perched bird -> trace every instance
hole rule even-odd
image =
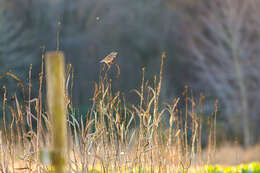
[[[107,64],[109,68],[111,64],[113,64],[115,59],[118,54],[118,52],[111,52],[110,54],[106,56],[103,60],[100,61],[100,63],[104,63],[103,62]]]

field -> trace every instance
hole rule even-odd
[[[216,119],[219,110],[217,100],[215,106],[215,111],[209,115],[205,115],[202,110],[204,95],[199,98],[194,98],[190,89],[185,87],[182,97],[174,99],[168,104],[160,100],[164,61],[166,57],[166,53],[162,53],[159,75],[154,77],[154,81],[146,81],[145,76],[145,68],[142,69],[142,79],[140,83],[140,87],[132,90],[138,97],[137,103],[132,104],[127,101],[125,95],[119,91],[114,91],[112,80],[117,80],[120,75],[120,67],[115,64],[101,65],[98,82],[94,82],[94,90],[91,109],[81,115],[72,102],[72,92],[74,80],[72,65],[68,64],[66,68],[62,64],[45,61],[52,55],[43,53],[42,58],[42,67],[39,79],[38,95],[32,98],[31,67],[28,74],[28,81],[24,82],[15,74],[8,72],[7,76],[17,81],[17,93],[6,93],[7,89],[3,86],[2,105],[2,120],[0,136],[1,172],[50,172],[54,170],[65,170],[71,172],[191,172],[228,173],[232,172],[251,173],[260,173],[260,163],[256,162],[231,167],[216,165],[217,147],[216,135],[217,131]],[[110,68],[116,68],[118,77],[110,77]],[[54,54],[52,58],[63,57],[63,54]],[[45,94],[45,85],[47,81],[47,100]],[[46,67],[47,77],[45,82],[45,65]],[[55,78],[60,71],[62,75]],[[45,108],[46,100],[49,108]],[[61,117],[66,115],[65,120]],[[61,90],[63,94],[59,95]]]

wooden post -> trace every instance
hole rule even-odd
[[[65,71],[64,56],[62,52],[56,51],[48,52],[46,58],[46,64],[47,86],[47,97],[48,113],[51,118],[52,128],[52,145],[53,149],[51,153],[52,166],[54,167],[54,173],[65,173],[65,168],[67,161],[66,157],[67,151],[67,138],[66,117],[65,94],[65,75],[64,77]]]

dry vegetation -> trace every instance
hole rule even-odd
[[[140,88],[132,91],[139,96],[139,103],[136,105],[130,105],[120,91],[113,91],[112,86],[112,80],[106,66],[101,67],[99,81],[94,85],[95,89],[92,99],[93,106],[85,115],[78,115],[76,110],[73,108],[71,90],[73,86],[73,70],[70,64],[66,68],[66,105],[68,112],[67,117],[68,139],[68,170],[87,172],[93,168],[101,169],[104,172],[113,171],[111,172],[139,169],[148,169],[152,172],[157,170],[162,172],[189,169],[191,165],[201,165],[205,163],[202,159],[202,126],[208,127],[208,143],[209,153],[206,159],[208,163],[212,160],[215,152],[216,142],[216,128],[217,102],[215,112],[208,116],[203,115],[201,107],[204,97],[202,95],[197,103],[188,88],[186,87],[183,93],[183,98],[174,99],[171,103],[164,104],[159,100],[162,81],[164,60],[166,55],[163,52],[162,56],[159,76],[155,76],[153,82],[145,81],[145,68],[142,69],[143,75]],[[35,98],[31,98],[31,94],[32,87],[30,83],[31,72],[32,68],[29,69],[29,77],[28,84],[24,84],[20,79],[13,74],[8,74],[18,81],[18,85],[21,89],[23,94],[21,98],[14,94],[11,101],[7,99],[7,93],[5,86],[2,98],[3,123],[0,135],[1,135],[0,151],[1,155],[1,166],[0,168],[2,172],[16,172],[20,171],[29,172],[42,172],[51,169],[48,164],[50,157],[53,153],[50,148],[51,144],[51,135],[52,131],[50,118],[44,107],[43,98],[44,63],[45,53],[43,53],[42,60],[42,70],[39,76],[39,81],[38,96]],[[180,109],[180,104],[184,104],[185,109]],[[206,124],[202,124],[206,116],[207,119]],[[117,78],[115,80],[121,80]]]
[[[192,91],[186,86],[181,96],[167,103],[161,101],[163,80],[163,70],[166,54],[162,54],[159,74],[150,81],[146,80],[151,73],[142,68],[142,77],[139,87],[131,90],[138,100],[133,104],[126,98],[125,94],[114,89],[112,81],[120,80],[120,69],[118,64],[108,64],[100,66],[99,78],[94,84],[94,89],[91,98],[91,108],[83,114],[79,113],[72,101],[73,88],[78,81],[74,81],[74,70],[70,63],[66,66],[63,90],[65,98],[55,96],[58,93],[53,91],[53,99],[45,99],[45,83],[51,83],[55,80],[45,79],[45,51],[43,47],[41,66],[37,87],[34,83],[31,64],[28,74],[28,80],[24,81],[19,78],[17,74],[8,72],[0,76],[14,79],[17,83],[16,92],[10,93],[9,85],[2,86],[0,94],[2,115],[0,131],[0,171],[4,173],[13,172],[51,172],[56,163],[54,159],[57,153],[66,155],[67,160],[66,169],[72,172],[187,172],[191,167],[196,168],[206,164],[220,164],[225,165],[247,163],[260,160],[259,155],[259,145],[245,149],[238,145],[243,138],[246,146],[257,142],[258,137],[257,126],[259,109],[257,102],[260,98],[258,92],[259,75],[257,66],[258,58],[258,40],[259,30],[255,30],[259,24],[257,15],[258,11],[253,1],[225,1],[215,2],[198,8],[197,21],[191,20],[197,26],[185,25],[193,29],[189,42],[192,58],[192,64],[202,69],[197,75],[207,84],[211,86],[226,107],[221,110],[226,119],[222,120],[229,124],[228,129],[236,129],[233,131],[243,131],[243,137],[238,133],[234,133],[239,138],[235,143],[217,148],[217,132],[218,100],[215,104],[215,111],[209,114],[203,113],[204,97],[201,93],[200,98],[194,98]],[[45,109],[47,100],[50,108],[54,103],[54,99],[65,101],[66,117],[67,132],[61,133],[68,136],[68,140],[55,146],[55,140],[60,133],[54,126],[56,120],[51,114],[49,109]],[[142,29],[144,21],[140,20],[137,30],[145,37],[145,47],[152,56],[156,55],[151,50],[167,40],[167,45],[172,45],[168,38],[170,32],[163,32],[163,37],[155,31],[146,36],[147,30]],[[150,37],[160,35],[160,41],[157,46],[147,47]],[[67,47],[74,44],[86,45],[81,43],[72,34],[67,41]],[[60,28],[61,23],[59,21],[57,39],[57,51],[59,50]],[[162,18],[172,21],[173,14],[168,12]],[[82,73],[89,68],[94,68],[88,60],[88,68],[80,65]],[[19,39],[13,47],[19,47],[25,39]],[[12,25],[2,25],[7,27],[1,33],[9,32]],[[125,86],[134,82],[130,79],[124,79]],[[68,151],[59,150],[59,146],[66,146],[68,144]],[[159,18],[158,26],[162,27],[160,22],[167,23]],[[150,57],[141,53],[137,57]],[[119,74],[115,77],[111,74],[115,71]],[[11,60],[7,50],[7,61]],[[123,16],[116,13],[112,17]],[[84,88],[76,88],[76,90],[87,90]],[[62,158],[57,160],[63,165]],[[115,31],[111,38],[119,33]],[[20,25],[15,29],[20,32]],[[232,66],[235,73],[230,72]],[[153,6],[148,10],[153,12]],[[198,87],[204,87],[202,82]],[[237,118],[231,115],[235,112]],[[136,19],[143,19],[137,15]],[[8,36],[4,39],[10,41]],[[234,134],[230,131],[227,135]],[[68,26],[74,26],[68,22]],[[166,27],[172,28],[172,24]],[[104,29],[98,29],[103,33]],[[153,65],[160,61],[154,61]],[[136,72],[129,76],[135,76]],[[150,20],[154,21],[153,15]],[[141,15],[144,10],[140,10]],[[149,12],[146,16],[151,16]],[[86,33],[89,29],[81,33]],[[207,31],[205,35],[201,33]],[[135,37],[137,32],[133,32]],[[137,50],[134,45],[133,50]],[[133,52],[130,48],[128,52]],[[80,56],[85,58],[85,54]],[[121,38],[119,42],[121,47]],[[248,59],[252,59],[249,63]]]

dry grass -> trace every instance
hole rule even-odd
[[[187,86],[181,98],[176,98],[170,103],[162,104],[160,100],[160,95],[163,73],[163,66],[166,55],[163,52],[159,76],[155,76],[153,82],[145,80],[145,69],[143,69],[143,75],[140,88],[134,89],[133,92],[139,96],[139,103],[136,105],[130,105],[120,91],[112,92],[112,80],[106,67],[101,68],[99,81],[94,85],[95,89],[92,99],[92,106],[90,110],[83,115],[77,115],[72,103],[73,69],[68,64],[65,76],[66,98],[68,134],[68,144],[69,148],[68,155],[68,170],[73,171],[87,172],[92,168],[98,167],[104,172],[112,172],[146,168],[152,172],[156,171],[165,172],[172,172],[178,170],[185,170],[189,169],[191,165],[201,165],[205,163],[202,156],[202,149],[201,145],[202,135],[202,126],[207,126],[209,130],[208,137],[208,142],[209,152],[207,156],[207,163],[211,162],[215,153],[216,140],[215,136],[216,132],[216,124],[217,104],[216,111],[207,117],[208,121],[207,125],[202,123],[205,118],[202,113],[201,109],[204,99],[203,95],[199,101],[195,101]],[[39,82],[38,97],[31,98],[31,85],[30,81],[31,73],[31,67],[29,71],[29,84],[24,83],[14,74],[10,75],[19,82],[23,94],[20,98],[14,94],[12,102],[7,97],[7,92],[5,87],[3,88],[2,103],[3,124],[0,135],[0,170],[3,172],[39,172],[48,171],[48,155],[55,151],[50,151],[52,130],[49,116],[44,109],[42,92],[43,88],[44,64],[45,53],[43,53],[42,60],[42,70],[40,74]],[[182,109],[180,103],[184,104],[185,109]],[[42,156],[45,152],[47,156]]]

